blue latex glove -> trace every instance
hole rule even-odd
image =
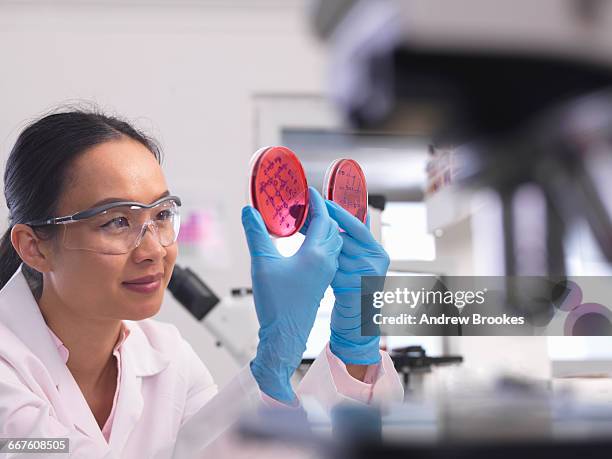
[[[379,350],[380,336],[361,336],[361,276],[385,276],[390,262],[389,256],[383,248],[374,238],[369,229],[369,214],[365,225],[339,205],[331,201],[326,201],[329,214],[345,232],[340,234],[343,240],[342,252],[339,257],[339,268],[331,284],[336,298],[331,319],[331,327],[330,350],[346,364],[374,364],[380,362],[380,354]]]
[[[289,404],[296,399],[289,379],[299,365],[323,295],[335,275],[342,243],[337,223],[330,218],[323,199],[314,188],[309,188],[310,207],[309,212],[310,223],[304,243],[293,257],[283,257],[274,246],[259,212],[249,205],[242,209],[242,220],[251,257],[251,270],[256,311],[260,326],[257,353],[250,365],[252,373],[262,391],[273,398]]]

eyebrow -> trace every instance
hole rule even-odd
[[[117,202],[124,202],[133,201],[130,199],[122,198],[118,198],[110,197],[112,198],[107,198],[97,202],[97,203],[93,204],[90,208],[93,208],[101,206],[107,204]],[[165,197],[170,195],[169,189],[165,191],[159,196],[150,202],[154,202]]]

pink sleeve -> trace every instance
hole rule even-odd
[[[331,352],[329,344],[326,347],[326,355],[334,383],[339,393],[345,396],[367,404],[370,403],[373,392],[374,384],[379,378],[383,376],[384,371],[380,363],[368,365],[363,382],[356,379],[348,373],[346,366],[340,359]]]
[[[260,390],[260,394],[263,401],[268,407],[277,408],[301,408],[301,404],[298,397],[294,400],[293,404],[286,404],[275,399],[269,396]]]
[[[363,382],[356,379],[348,373],[346,366],[340,359],[331,352],[330,347],[328,342],[325,352],[328,363],[334,384],[341,395],[368,404],[372,399],[374,383],[384,375],[384,370],[380,363],[368,365]],[[260,391],[263,402],[269,407],[300,408],[301,404],[298,397],[291,406],[277,400]]]

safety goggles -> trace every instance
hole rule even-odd
[[[177,239],[180,227],[180,218],[179,209],[182,201],[176,196],[167,196],[150,204],[128,201],[115,202],[88,209],[68,216],[47,218],[26,223],[30,226],[63,225],[64,232],[62,238],[64,247],[77,250],[87,250],[104,254],[120,255],[128,253],[139,246],[148,230],[152,232],[163,247],[171,246]]]

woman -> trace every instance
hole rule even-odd
[[[331,282],[337,297],[333,312],[330,343],[303,380],[297,393],[317,397],[326,408],[346,397],[363,401],[401,399],[401,387],[388,356],[378,350],[378,338],[359,336],[359,275],[385,275],[389,259],[364,225],[311,189],[311,208],[305,242],[296,255],[286,258],[278,254],[256,209],[244,207],[242,219],[251,256],[254,297],[260,327],[258,351],[250,365],[219,393],[208,370],[174,326],[147,319],[158,312],[176,260],[180,198],[171,195],[160,165],[160,153],[154,142],[122,120],[96,113],[74,111],[49,115],[31,124],[21,133],[8,158],[4,178],[9,225],[0,246],[0,437],[68,437],[72,457],[197,457],[232,424],[241,409],[260,403],[295,407],[301,405],[289,382],[301,359],[322,295]]]

